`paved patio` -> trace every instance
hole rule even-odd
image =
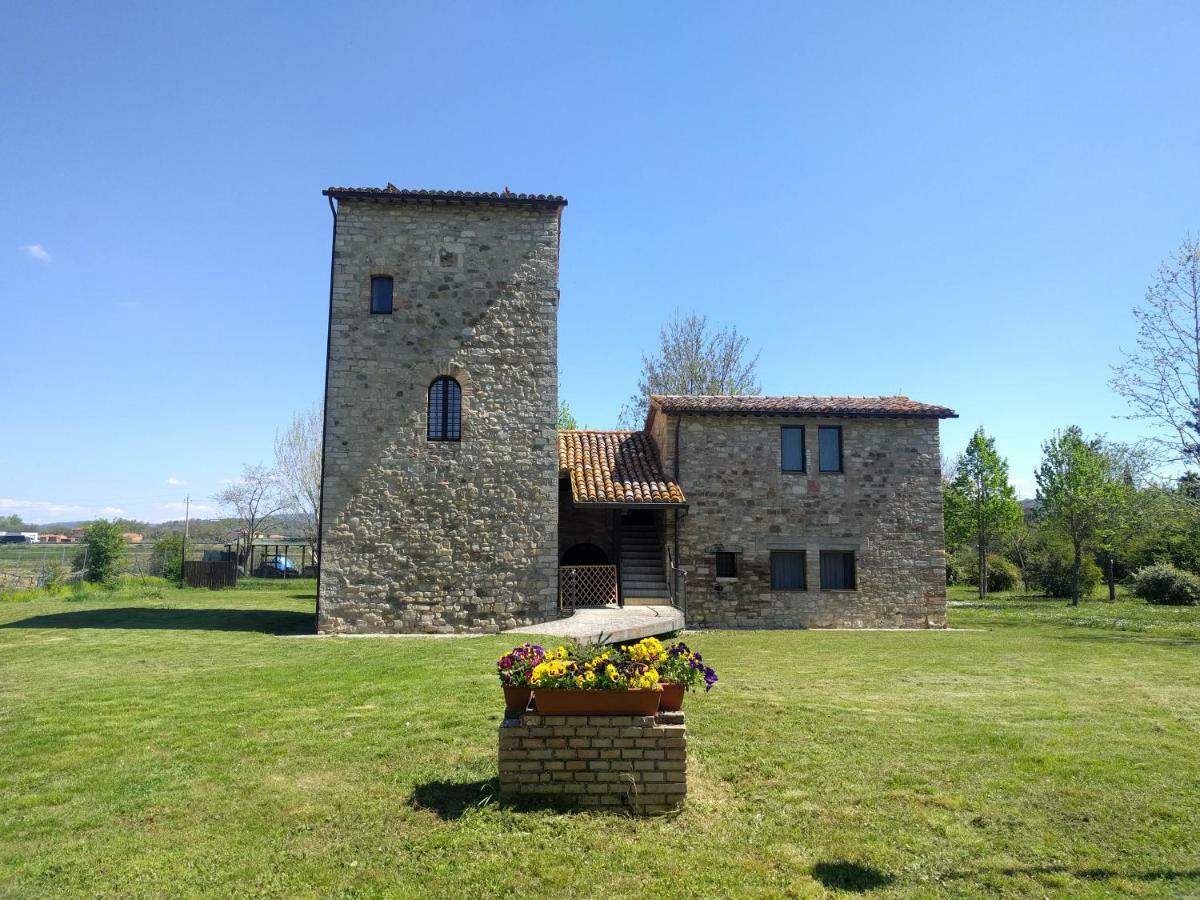
[[[631,606],[620,608],[586,609],[577,610],[568,618],[540,624],[509,629],[505,633],[561,637],[584,641],[605,640],[610,643],[622,642],[684,629],[684,616],[679,610],[669,606]]]

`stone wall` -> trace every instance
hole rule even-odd
[[[343,199],[339,205],[335,239],[327,399],[321,578],[317,622],[321,632],[487,632],[556,618],[558,468],[556,450],[557,375],[556,346],[559,210],[481,205],[428,205]],[[454,376],[462,387],[462,441],[433,443],[426,439],[427,390],[438,375]],[[370,314],[371,276],[388,275],[394,278],[394,311],[389,315]]]
[[[686,792],[686,727],[683,712],[664,712],[654,716],[542,716],[529,713],[502,721],[499,731],[499,775],[501,792],[506,795],[530,795],[577,807],[625,809],[640,815],[674,811],[684,803]]]
[[[938,420],[926,419],[761,417],[724,415],[684,416],[679,434],[680,480],[690,504],[679,525],[681,565],[687,570],[686,599],[688,624],[701,627],[762,628],[799,627],[944,627],[946,598]],[[820,590],[820,550],[855,550],[858,586],[849,592]],[[807,591],[772,591],[769,559],[771,550],[805,550]],[[818,473],[817,429],[822,424],[842,427],[843,473]],[[805,426],[806,473],[781,472],[780,426]],[[733,579],[717,579],[714,570],[714,548],[737,551],[738,571]],[[658,414],[651,430],[657,440],[668,442],[662,458],[672,458],[675,417]],[[666,517],[666,541],[674,540],[671,517]]]

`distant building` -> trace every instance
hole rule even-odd
[[[44,543],[59,544],[72,542],[72,538],[69,535],[61,534],[48,533],[40,535],[40,542]]]
[[[122,533],[121,537],[128,543],[135,544],[141,544],[144,540],[144,535],[140,533]]]

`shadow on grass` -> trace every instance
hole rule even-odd
[[[5,629],[129,629],[160,630],[200,630],[263,633],[282,636],[315,633],[315,616],[311,613],[284,611],[245,609],[182,609],[134,607],[92,609],[35,616],[1,625]]]
[[[1127,872],[1104,868],[1075,868],[1065,865],[1035,865],[1031,866],[1008,866],[995,869],[988,869],[951,873],[946,877],[958,879],[976,879],[989,874],[997,874],[1007,877],[1019,876],[1064,875],[1086,881],[1103,881],[1113,879],[1136,881],[1168,881],[1200,879],[1200,869],[1183,870],[1163,869]]]
[[[877,889],[890,885],[894,880],[894,876],[873,867],[846,861],[817,862],[812,869],[812,876],[826,888],[857,892],[863,892]]]
[[[433,813],[445,821],[456,821],[473,810],[492,806],[516,811],[559,812],[563,813],[584,812],[591,814],[629,816],[629,811],[621,807],[582,810],[572,807],[561,798],[532,795],[512,796],[501,796],[498,777],[466,782],[438,780],[415,785],[409,800],[410,805],[417,809]]]

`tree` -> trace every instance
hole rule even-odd
[[[1116,599],[1116,568],[1118,559],[1144,530],[1151,525],[1152,510],[1160,504],[1154,502],[1156,493],[1144,483],[1149,464],[1144,453],[1136,447],[1097,438],[1093,443],[1094,448],[1105,458],[1109,480],[1103,517],[1097,528],[1097,546],[1104,561],[1104,572],[1110,602]]]
[[[18,533],[29,530],[24,522],[19,515],[14,515],[0,516],[0,531]]]
[[[242,479],[214,496],[218,503],[233,508],[239,529],[245,539],[243,547],[239,550],[239,564],[246,564],[255,535],[261,529],[284,508],[285,504],[280,496],[278,478],[274,472],[261,465],[245,465]]]
[[[761,387],[757,377],[758,354],[748,356],[748,338],[740,335],[735,325],[710,330],[707,317],[694,314],[682,316],[677,312],[660,330],[658,355],[651,357],[643,355],[643,369],[636,392],[622,407],[619,419],[620,428],[640,428],[645,420],[649,395],[655,394],[685,394],[747,395],[760,393]]]
[[[987,436],[983,429],[978,428],[958,461],[954,479],[944,492],[946,532],[948,543],[973,545],[977,560],[980,599],[987,596],[988,568],[987,555],[997,541],[1020,522],[1022,515],[1021,507],[1009,482],[1007,461],[996,452],[994,439]]]
[[[560,401],[558,408],[557,425],[558,430],[577,430],[579,427],[576,419],[571,411],[567,401]]]
[[[1110,386],[1128,402],[1132,411],[1130,417],[1149,420],[1158,427],[1159,433],[1148,440],[1165,462],[1200,463],[1200,242],[1188,235],[1173,256],[1161,264],[1155,280],[1147,290],[1143,306],[1132,311],[1138,323],[1137,350],[1125,353],[1124,363],[1114,367]]]
[[[115,578],[118,569],[126,554],[126,547],[122,534],[122,528],[116,523],[103,520],[96,520],[85,526],[80,556],[85,580],[93,582],[108,582]]]
[[[295,414],[290,424],[282,434],[276,433],[275,444],[276,470],[283,506],[298,516],[300,533],[312,547],[315,561],[317,548],[321,490],[323,431],[323,411],[319,405],[313,404],[307,411]]]
[[[1102,452],[1102,441],[1086,441],[1078,426],[1071,426],[1043,444],[1043,459],[1036,473],[1042,522],[1070,540],[1073,552],[1073,581],[1072,606],[1080,603],[1080,578],[1084,549],[1100,543],[1104,522],[1116,503],[1111,460]]]
[[[178,532],[173,532],[160,537],[154,544],[151,555],[151,573],[172,581],[181,582],[183,576],[182,567],[183,535]]]

